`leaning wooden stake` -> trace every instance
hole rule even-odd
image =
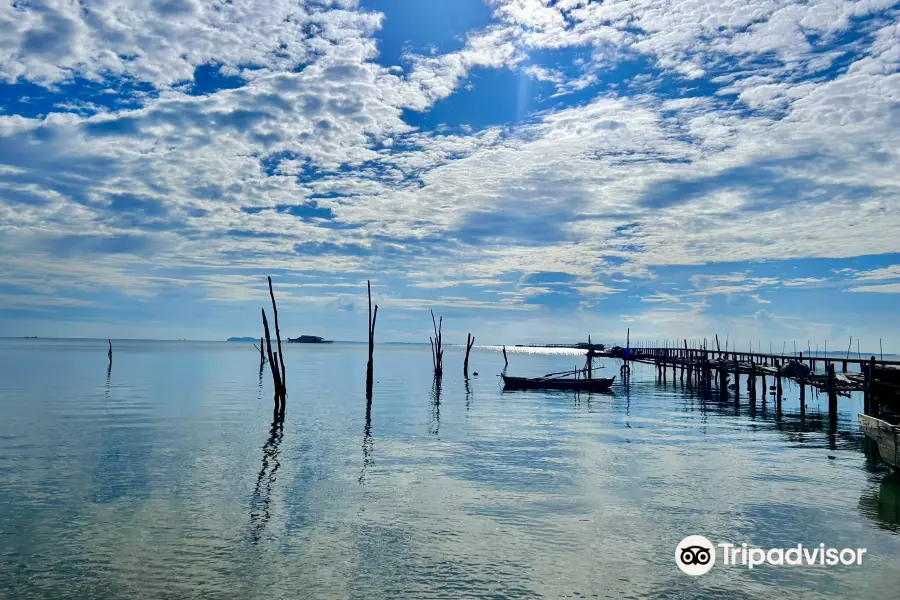
[[[266,315],[265,310],[261,308],[264,330],[265,334],[266,348],[269,363],[273,378],[274,395],[276,411],[283,406],[282,380],[279,373],[275,356],[273,354],[269,327]]]
[[[108,358],[110,365],[112,361],[112,350],[111,341],[112,340],[108,339],[109,348],[108,353]]]
[[[367,399],[371,399],[373,384],[373,360],[375,323],[377,318],[378,304],[375,305],[374,314],[372,309],[371,292],[371,288],[370,281],[367,280],[369,318],[368,323],[368,355],[366,387],[366,391]]]
[[[258,348],[260,355],[260,367],[262,368],[266,360],[264,353],[264,349],[263,338],[260,338],[260,344]],[[256,346],[254,343],[254,348],[256,348]]]
[[[273,290],[271,277],[268,277],[268,285],[273,308],[273,309],[278,351],[278,358],[280,367],[281,389],[281,397],[282,407],[286,399],[286,375],[283,360],[283,353],[281,343],[277,309]]]
[[[432,309],[431,313],[435,334],[434,339],[430,338],[433,356],[433,363],[435,376],[440,377],[442,374],[442,360],[443,356],[442,341],[442,317],[436,321]]]
[[[467,334],[467,339],[466,352],[464,362],[464,375],[467,379],[468,375],[468,367],[470,350],[474,344],[474,336]]]
[[[504,344],[502,350],[504,361],[504,368],[508,367],[508,362],[505,345]]]

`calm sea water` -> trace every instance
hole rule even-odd
[[[368,420],[364,394],[366,349],[362,344],[291,345],[284,348],[289,396],[284,424],[273,423],[271,378],[248,343],[114,341],[114,360],[108,371],[105,340],[0,340],[0,597],[7,598],[629,598],[896,598],[900,573],[900,483],[866,455],[856,421],[862,399],[842,400],[839,425],[832,433],[822,415],[828,399],[811,396],[805,421],[799,420],[796,389],[788,388],[781,417],[772,403],[701,398],[679,385],[657,385],[652,368],[637,368],[627,389],[617,383],[611,395],[502,391],[497,381],[504,359],[494,348],[474,348],[469,369],[480,373],[466,384],[461,373],[462,349],[448,347],[442,387],[434,389],[428,346],[377,346],[375,393]],[[702,534],[714,541],[772,547],[803,545],[868,548],[862,566],[757,568],[716,566],[709,574],[692,579],[675,568],[674,547],[688,534]],[[509,374],[539,375],[581,364],[581,353],[510,353]],[[611,360],[601,373],[619,374]]]

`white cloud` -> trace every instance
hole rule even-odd
[[[877,280],[900,279],[900,265],[890,265],[890,266],[867,271],[857,272],[854,275],[856,279],[865,280]]]
[[[900,293],[900,283],[892,283],[888,284],[870,285],[852,287],[846,291],[850,292],[887,293]]]
[[[110,0],[84,10],[63,1],[0,7],[0,23],[11,33],[0,45],[0,76],[53,86],[76,77],[96,80],[129,78],[152,85],[156,93],[140,96],[139,108],[105,111],[85,103],[59,104],[46,120],[0,115],[0,148],[7,163],[0,168],[0,271],[9,279],[58,288],[120,287],[145,296],[183,279],[158,269],[263,269],[393,277],[423,289],[508,283],[516,273],[551,272],[569,275],[579,294],[602,297],[620,291],[603,280],[610,276],[649,277],[657,266],[896,253],[900,227],[896,104],[900,90],[898,25],[872,21],[871,32],[845,51],[855,55],[843,71],[807,78],[840,57],[813,46],[803,31],[815,31],[827,44],[857,19],[893,5],[885,2],[611,2],[497,0],[491,4],[498,22],[467,37],[460,51],[411,57],[409,70],[377,65],[375,34],[384,17],[349,3],[237,2],[223,5],[177,0],[142,3]],[[738,103],[715,96],[672,98],[651,89],[627,97],[608,91],[581,105],[546,110],[517,125],[443,134],[415,130],[402,118],[406,109],[421,111],[456,92],[474,67],[520,67],[527,75],[556,83],[560,94],[596,85],[622,56],[640,53],[682,83],[725,71]],[[249,80],[239,88],[193,97],[183,85],[203,63]],[[527,61],[530,51],[590,47],[592,58],[576,76]],[[738,274],[694,284],[701,295],[749,293],[778,281]],[[201,280],[208,298],[236,300],[257,299],[248,279]],[[132,249],[85,257],[57,246],[87,233]],[[300,219],[276,206],[300,206],[314,196],[318,210],[335,218]],[[857,277],[872,280],[896,277],[891,267]],[[813,277],[783,281],[786,287],[822,283]],[[772,63],[754,67],[756,57],[774,55]]]

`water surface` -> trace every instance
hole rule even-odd
[[[798,416],[797,390],[788,387],[781,414],[768,402],[701,397],[679,384],[658,385],[651,367],[637,367],[631,385],[616,384],[611,395],[501,391],[498,376],[504,361],[496,348],[473,348],[468,383],[462,376],[462,349],[447,348],[442,385],[433,383],[428,346],[377,346],[375,395],[368,411],[364,394],[366,346],[354,344],[285,346],[289,398],[284,422],[273,420],[272,381],[249,343],[114,341],[113,365],[108,370],[105,340],[0,340],[0,596],[12,598],[582,598],[586,597],[895,598],[900,574],[900,483],[866,455],[856,421],[862,399],[841,399],[836,431],[822,415],[828,399],[809,395],[805,420]],[[868,548],[860,567],[754,569],[719,567],[693,580],[674,567],[674,547],[687,534],[766,547],[824,544]],[[557,350],[527,353],[509,348],[510,374],[539,375],[581,364],[582,354]],[[618,364],[608,360],[600,375],[618,374]]]

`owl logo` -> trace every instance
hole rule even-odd
[[[693,535],[687,537],[680,542],[676,548],[675,557],[677,566],[685,573],[691,576],[697,576],[707,573],[715,563],[715,547],[708,539],[703,536]]]

